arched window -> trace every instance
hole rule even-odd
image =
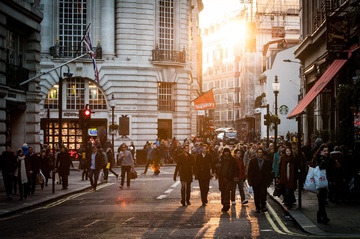
[[[65,105],[67,110],[78,110],[83,109],[88,104],[90,109],[106,109],[107,107],[105,97],[101,90],[94,83],[79,77],[72,77],[74,78],[63,79],[63,86],[67,95],[63,96],[66,103]],[[59,99],[59,85],[57,84],[52,87],[48,93],[47,97],[45,100],[45,109],[58,109]]]

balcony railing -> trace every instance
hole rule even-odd
[[[77,48],[79,47],[69,46],[64,46],[56,44],[55,46],[50,47],[50,55],[54,58],[74,58],[79,56],[84,53],[86,53],[86,47],[81,47],[81,49]],[[102,59],[102,49],[101,45],[98,44],[97,47],[93,47],[93,49],[95,56],[96,59]],[[91,56],[87,55],[83,58],[91,58],[89,57]]]
[[[20,86],[20,83],[25,81],[29,79],[29,70],[22,67],[11,64],[6,64],[6,85],[10,87],[11,88],[23,90],[26,90],[26,86]]]
[[[181,50],[183,51],[166,50],[162,50],[157,47],[153,50],[152,51],[152,61],[155,62],[164,62],[181,63],[185,63],[186,61],[186,56],[185,49]]]

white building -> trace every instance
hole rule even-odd
[[[118,132],[114,137],[115,151],[122,142],[129,144],[132,140],[138,148],[142,148],[146,141],[153,141],[157,138],[166,139],[175,137],[181,141],[196,132],[196,116],[190,106],[190,101],[198,96],[193,94],[198,86],[199,77],[198,58],[199,51],[198,16],[203,7],[201,0],[152,0],[148,1],[138,0],[107,0],[103,1],[93,0],[81,0],[75,2],[70,0],[43,1],[44,19],[41,24],[41,72],[43,72],[40,83],[42,100],[37,109],[41,116],[44,133],[44,142],[54,146],[60,141],[71,149],[78,149],[83,140],[88,140],[91,136],[102,141],[113,138],[109,131],[112,119],[111,97],[117,101],[114,107],[114,123],[124,127],[126,120],[122,121],[122,116],[126,116],[129,123],[129,131],[124,139]],[[88,26],[96,57],[96,61],[99,72],[99,82],[95,81],[92,61],[87,56],[71,62],[54,70],[51,70],[86,52],[85,43],[81,41]],[[92,110],[90,129],[84,138],[79,121],[79,111],[87,106]],[[62,96],[63,107],[61,116],[63,124],[59,133],[59,102]],[[62,92],[59,91],[59,80],[62,76]],[[71,72],[72,76],[68,78],[60,74]]]
[[[280,84],[280,88],[277,101],[278,111],[278,116],[281,122],[278,126],[278,135],[285,137],[288,131],[289,133],[297,132],[297,123],[295,119],[286,119],[292,109],[298,104],[298,99],[300,91],[300,74],[301,66],[299,61],[295,59],[294,53],[293,53],[297,46],[295,46],[279,52],[272,58],[274,59],[268,58],[266,64],[268,68],[263,74],[261,78],[266,96],[263,100],[263,105],[269,104],[269,108],[270,114],[275,114],[275,95],[272,86],[276,75]],[[266,138],[266,126],[262,123],[261,124],[261,138]],[[264,116],[266,113],[266,108],[261,108],[256,112],[261,114],[261,121],[264,122],[263,114]],[[273,127],[270,127],[269,135],[274,137],[274,131]]]

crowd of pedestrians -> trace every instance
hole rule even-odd
[[[181,186],[181,205],[191,205],[191,185],[194,180],[198,180],[202,205],[206,206],[208,202],[209,185],[211,179],[217,179],[221,196],[222,211],[227,212],[232,204],[236,204],[236,193],[238,189],[242,205],[249,203],[249,192],[253,192],[256,213],[266,212],[267,188],[273,183],[276,189],[277,196],[282,197],[284,203],[290,210],[296,202],[295,191],[304,183],[308,166],[318,166],[326,171],[329,183],[329,187],[318,191],[318,222],[328,224],[330,220],[326,213],[325,206],[329,201],[338,204],[351,200],[351,196],[358,190],[358,179],[359,166],[355,156],[351,156],[350,151],[344,146],[333,146],[329,144],[324,144],[321,138],[316,139],[311,147],[310,142],[304,142],[299,153],[297,142],[289,141],[278,142],[277,148],[272,142],[268,146],[263,140],[256,143],[240,143],[233,145],[225,145],[216,139],[199,140],[193,139],[180,141],[175,138],[169,140],[157,139],[153,142],[147,141],[143,147],[145,152],[146,162],[143,175],[146,175],[150,166],[153,175],[158,176],[161,172],[161,165],[171,163],[177,164],[172,178],[176,181],[179,175]],[[52,152],[45,144],[39,154],[35,153],[32,148],[25,144],[14,152],[9,146],[1,155],[0,161],[7,197],[10,201],[18,192],[21,200],[25,199],[36,192],[36,186],[40,184],[41,189],[47,186],[52,175],[58,175],[63,191],[69,188],[68,176],[72,162],[69,152],[64,145]],[[91,189],[96,192],[98,181],[108,181],[109,172],[120,179],[119,188],[130,188],[131,178],[131,172],[136,164],[136,155],[135,146],[132,141],[129,145],[122,143],[114,153],[108,140],[102,147],[100,143],[90,139],[85,148],[82,146],[78,149],[79,169],[83,171],[81,180],[89,180]],[[115,165],[121,167],[121,174],[112,170]]]

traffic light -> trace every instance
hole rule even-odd
[[[264,124],[265,126],[269,126],[270,124],[270,118],[269,120],[270,116],[269,118],[270,115],[269,114],[265,114],[264,117]]]
[[[81,109],[83,110],[79,110],[79,124],[85,126],[83,127],[89,126],[91,119],[91,110],[89,109]]]
[[[85,126],[89,126],[91,119],[91,110],[89,109],[84,109],[83,113],[84,117],[83,115],[84,119],[84,124]]]

